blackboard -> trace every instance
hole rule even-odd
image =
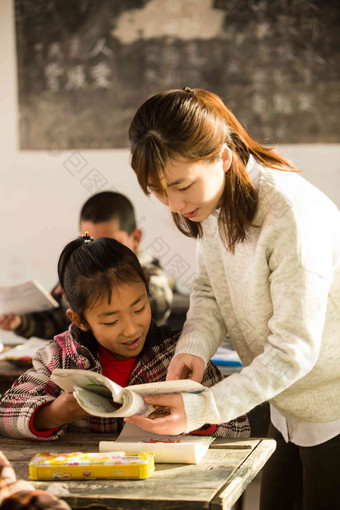
[[[340,93],[340,41],[339,0],[71,0],[15,0],[15,10],[18,80],[20,149],[36,149],[111,148],[128,147],[127,128],[138,106],[150,95],[161,90],[186,86],[206,88],[218,94],[248,130],[251,136],[261,143],[332,143],[340,141],[339,115]]]

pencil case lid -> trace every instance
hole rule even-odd
[[[123,452],[90,453],[78,452],[40,452],[33,457],[29,463],[29,470],[30,478],[35,480],[42,479],[71,479],[94,478],[147,478],[154,472],[154,454],[147,452],[142,452],[134,454],[127,454]]]

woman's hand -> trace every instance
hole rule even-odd
[[[10,331],[12,331],[18,328],[21,324],[21,319],[20,315],[12,314],[7,314],[5,315],[1,315],[0,318],[0,329]]]
[[[203,359],[197,356],[183,353],[177,355],[172,359],[168,368],[166,380],[170,380],[185,379],[190,378],[195,381],[201,383],[203,376],[205,367],[205,363]]]
[[[56,398],[53,402],[40,408],[36,413],[34,419],[34,426],[36,430],[44,430],[55,429],[63,425],[77,420],[89,414],[82,408],[79,405],[72,393],[63,392],[60,396]]]
[[[146,403],[153,405],[156,409],[149,417],[144,417],[137,415],[123,419],[127,422],[130,422],[135,424],[143,429],[157,434],[176,435],[183,433],[186,429],[187,423],[183,400],[182,396],[179,394],[163,394],[163,395],[144,397]]]

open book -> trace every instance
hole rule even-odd
[[[24,343],[17,346],[11,349],[7,350],[0,354],[0,360],[22,361],[25,362],[31,361],[36,352],[42,347],[47,345],[48,341],[33,337]]]
[[[210,444],[214,441],[214,437],[208,436],[201,436],[187,435],[183,434],[174,436],[161,435],[145,431],[134,424],[130,423],[126,423],[121,433],[118,437],[116,441],[100,441],[99,446],[99,452],[112,452],[123,451],[126,453],[138,453],[143,451],[147,451],[154,454],[155,462],[162,463],[177,463],[198,464],[207,452]]]
[[[144,402],[143,395],[151,395],[169,393],[192,392],[201,392],[205,387],[196,382],[189,379],[184,380],[166,381],[136,385],[131,386],[124,388],[107,378],[101,374],[89,370],[67,369],[57,369],[53,371],[51,378],[55,383],[65,391],[73,393],[80,406],[90,414],[101,417],[113,417],[115,418],[132,416],[136,414],[145,415],[149,414],[154,410],[153,406]]]
[[[17,285],[5,287],[0,287],[0,315],[12,313],[17,314],[23,314],[42,311],[53,308],[58,308],[59,304],[41,284],[34,280]]]

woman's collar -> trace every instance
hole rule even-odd
[[[259,184],[261,175],[260,172],[259,165],[255,159],[251,154],[249,158],[248,162],[246,166],[246,170],[250,178],[256,189],[258,189]]]

